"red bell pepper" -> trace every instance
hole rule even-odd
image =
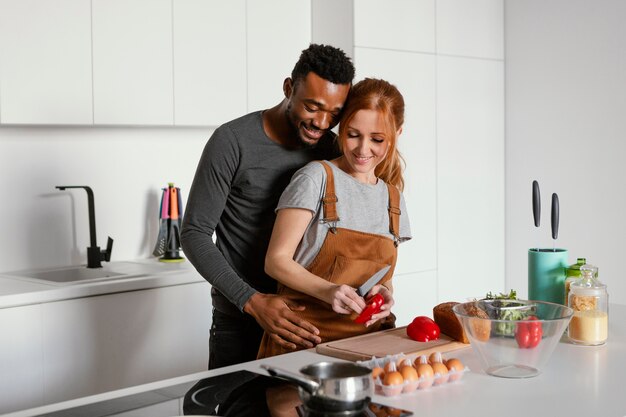
[[[375,314],[379,312],[381,308],[384,303],[384,299],[382,295],[378,293],[368,299],[366,307],[362,311],[358,317],[354,320],[356,323],[363,324],[370,320],[373,314]]]
[[[440,328],[433,320],[428,317],[424,316],[417,316],[407,327],[407,335],[413,340],[420,342],[426,342],[436,340],[439,338],[440,332]]]
[[[529,316],[529,317],[518,322],[516,326],[515,337],[519,347],[522,348],[534,348],[539,344],[542,338],[542,325],[536,316]]]

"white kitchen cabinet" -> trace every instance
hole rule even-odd
[[[173,125],[173,62],[172,39],[172,0],[92,0],[93,14],[93,73],[94,123],[105,125]]]
[[[246,0],[232,0],[225,2],[218,0],[173,0],[174,70],[174,116],[176,125],[211,125],[216,126],[247,113],[246,68]]]
[[[51,302],[21,307],[0,309],[0,332],[3,336],[0,345],[0,413],[57,402],[206,370],[208,362],[208,338],[211,319],[210,286],[205,281],[185,284]]]
[[[405,184],[404,196],[406,201],[408,213],[403,213],[410,218],[413,239],[400,245],[396,273],[404,273],[433,270],[437,269],[437,215],[436,172],[435,91],[436,82],[435,73],[435,59],[434,55],[363,48],[355,48],[356,80],[371,77],[382,78],[397,86],[405,100],[405,123],[403,132],[399,139],[398,148],[407,162],[404,174]]]
[[[42,0],[0,0],[0,124],[89,124],[93,123],[92,98],[91,43],[91,13],[90,0],[59,0],[54,2]]]
[[[46,402],[54,402],[206,370],[208,359],[208,341],[210,310],[210,286],[203,282],[134,292],[129,292],[51,303],[43,305],[44,381]]]
[[[439,296],[442,301],[463,300],[469,296],[476,296],[503,288],[504,278],[504,63],[500,61],[451,57],[437,57],[437,106],[438,234],[438,266]]]
[[[477,57],[501,60],[504,59],[504,11],[503,0],[437,0],[436,15],[437,54]]]
[[[310,0],[247,0],[247,53],[248,61],[247,65],[248,77],[247,81],[248,111],[253,111],[269,108],[279,103],[284,98],[282,87],[284,79],[290,76],[292,70],[302,51],[308,47],[311,41],[311,5]]]
[[[354,0],[354,41],[356,47],[361,47],[433,53],[435,52],[435,0],[395,0],[383,2],[376,0]]]
[[[311,43],[331,45],[343,50],[349,57],[354,58],[354,29],[353,20],[354,9],[353,0],[315,0],[311,2]]]
[[[43,352],[42,338],[41,305],[34,305],[0,310],[0,414],[13,410],[21,409],[43,403],[44,397],[42,356]]]

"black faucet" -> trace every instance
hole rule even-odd
[[[106,251],[101,251],[97,244],[96,227],[95,216],[94,195],[92,189],[88,186],[56,186],[57,189],[64,190],[67,188],[81,188],[86,190],[88,197],[89,223],[90,235],[90,245],[87,249],[87,268],[102,268],[101,261],[109,262],[111,255],[113,243],[113,239],[109,236],[108,238]]]

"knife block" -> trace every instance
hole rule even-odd
[[[565,249],[530,249],[528,252],[528,299],[563,304],[565,288],[565,281],[566,269],[568,265],[568,251]]]

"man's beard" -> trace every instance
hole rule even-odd
[[[299,126],[295,122],[291,116],[292,104],[293,103],[289,103],[285,111],[285,116],[288,122],[290,128],[294,137],[297,138],[297,143],[293,143],[298,145],[302,148],[312,148],[316,147],[319,142],[319,140],[313,143],[306,141],[303,137]]]

